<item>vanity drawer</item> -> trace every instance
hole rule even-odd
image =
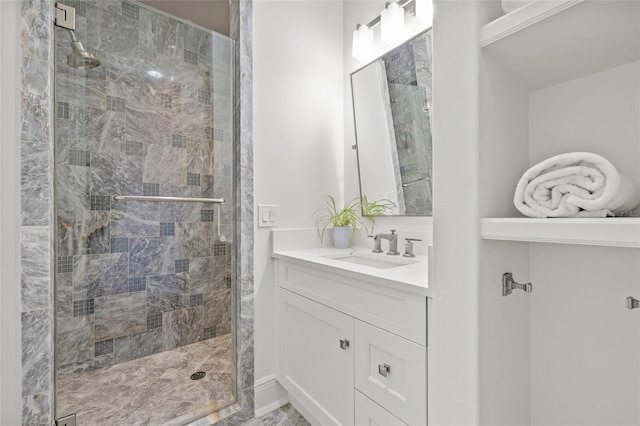
[[[355,320],[355,388],[382,406],[405,423],[412,425],[427,425],[427,348],[360,321]]]
[[[407,424],[403,422],[357,390],[355,392],[355,426],[372,426],[376,425],[393,426],[407,426]]]
[[[278,283],[282,287],[342,312],[389,331],[412,341],[427,346],[427,298],[425,297],[357,279],[349,278],[323,270],[307,267],[284,261],[278,261]]]

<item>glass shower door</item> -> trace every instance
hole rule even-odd
[[[110,0],[98,2],[66,1],[76,9],[76,30],[73,35],[63,28],[56,27],[55,99],[56,223],[56,418],[76,413],[79,424],[173,424],[233,403],[232,328],[233,315],[231,297],[235,269],[231,265],[233,222],[232,60],[232,40],[135,2]],[[69,57],[74,36],[101,64],[94,69],[80,69]],[[116,200],[113,196],[179,197],[188,199],[223,198],[228,203]]]

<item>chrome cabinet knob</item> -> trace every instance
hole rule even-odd
[[[378,366],[378,370],[379,374],[385,377],[387,377],[390,372],[390,366],[387,364],[379,364]]]

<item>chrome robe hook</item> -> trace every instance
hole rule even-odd
[[[502,295],[507,296],[512,293],[513,289],[519,289],[525,291],[527,294],[532,292],[532,283],[526,283],[524,284],[518,283],[513,280],[512,273],[508,272],[503,274],[502,279]]]

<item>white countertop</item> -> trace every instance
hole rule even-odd
[[[402,255],[396,256],[390,256],[383,253],[376,254],[364,249],[338,249],[326,247],[319,248],[286,250],[276,250],[272,253],[274,258],[338,274],[343,276],[366,281],[429,297],[432,297],[432,291],[429,287],[429,264],[427,256],[417,256],[413,258],[402,258]],[[370,266],[351,263],[336,259],[327,256],[349,255],[354,252],[359,253],[369,258],[380,256],[380,261],[414,262],[406,265],[386,269],[382,269]]]

